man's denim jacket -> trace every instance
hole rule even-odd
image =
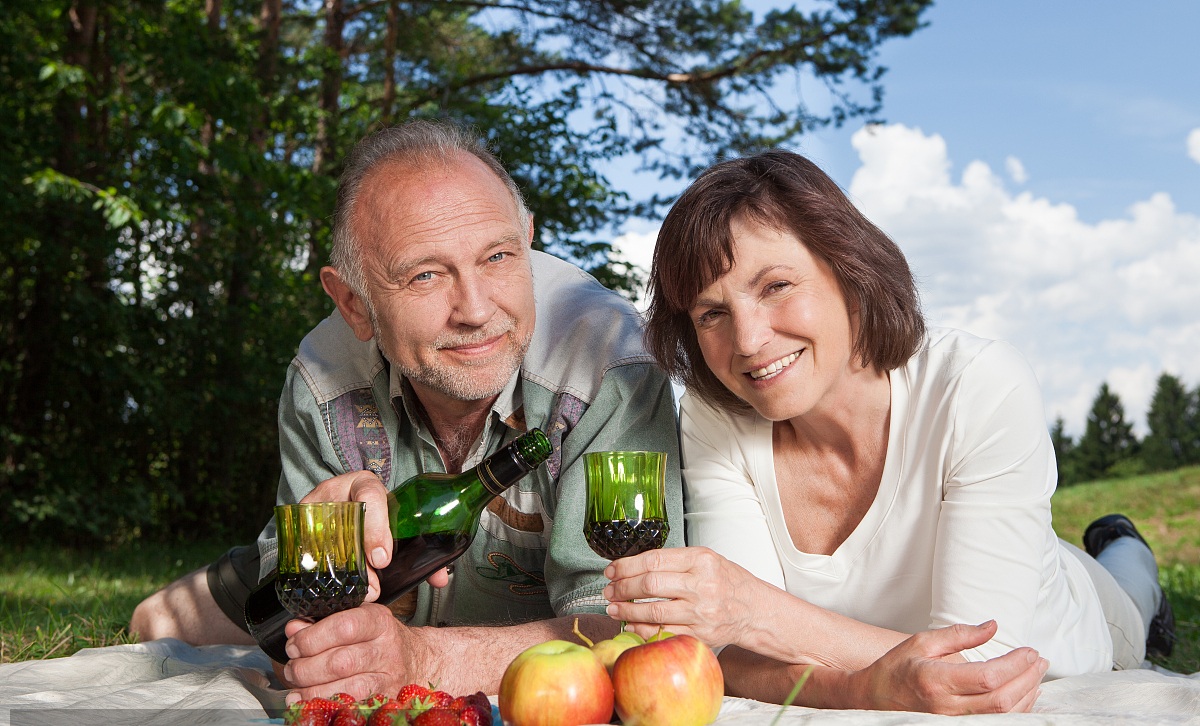
[[[465,625],[510,624],[570,614],[603,612],[604,560],[591,551],[583,536],[586,487],[583,454],[602,450],[655,450],[668,452],[667,508],[671,529],[667,546],[682,546],[684,533],[676,419],[670,382],[642,347],[640,317],[630,304],[573,265],[540,252],[532,252],[537,323],[525,361],[496,402],[481,439],[463,467],[469,467],[531,427],[541,428],[550,438],[554,449],[549,461],[492,502],[481,518],[479,532],[468,552],[455,563],[450,586],[440,590],[421,584],[410,624]],[[410,389],[386,363],[373,341],[360,342],[336,311],[306,336],[289,368],[280,403],[279,420],[282,467],[278,503],[296,502],[323,480],[347,472],[370,468],[391,489],[420,472],[445,470],[428,428],[415,413]],[[276,565],[273,523],[259,537],[259,573],[244,572],[243,579],[262,577]]]

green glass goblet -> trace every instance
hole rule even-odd
[[[279,602],[294,615],[314,622],[335,612],[363,604],[368,590],[368,584],[363,541],[363,525],[365,504],[360,502],[321,502],[275,506],[278,548],[278,571],[275,586]]]
[[[587,484],[587,512],[583,533],[589,545],[598,555],[611,560],[663,547],[669,532],[665,503],[665,477],[667,454],[663,452],[635,451],[607,451],[589,453],[584,455]]]

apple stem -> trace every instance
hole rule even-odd
[[[594,646],[594,642],[583,634],[580,630],[578,624],[578,618],[575,618],[573,628],[573,633],[590,648]]]

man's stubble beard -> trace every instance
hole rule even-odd
[[[456,366],[421,365],[415,370],[393,360],[387,353],[388,339],[382,333],[382,328],[373,305],[368,304],[367,309],[379,350],[409,381],[417,383],[456,400],[465,401],[476,401],[495,397],[506,387],[513,374],[520,368],[531,342],[532,330],[520,341],[511,336],[516,327],[516,321],[510,316],[506,316],[500,331],[467,334],[439,336],[432,345],[435,349],[479,342],[493,337],[499,332],[507,333],[507,345],[501,354],[503,358],[499,361],[489,361],[489,368],[502,371],[495,380],[480,380],[471,364]]]

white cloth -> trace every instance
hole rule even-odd
[[[882,478],[876,498],[858,526],[831,556],[797,551],[786,525],[777,489],[772,447],[772,423],[753,412],[737,415],[716,411],[688,394],[681,399],[681,428],[688,544],[710,547],[763,579],[814,604],[870,624],[908,633],[960,623],[997,621],[999,629],[992,641],[963,654],[970,660],[985,660],[1027,644],[1050,661],[1049,678],[1111,670],[1113,663],[1112,642],[1097,593],[1085,567],[1061,545],[1051,526],[1050,500],[1056,484],[1056,469],[1038,383],[1026,360],[1010,345],[947,329],[933,329],[922,349],[904,366],[891,372],[890,432]]]
[[[272,687],[273,675],[267,658],[259,649],[240,646],[191,647],[174,639],[87,650],[65,658],[0,665],[0,726],[28,726],[33,724],[85,726],[169,726],[201,724],[257,725],[282,722],[278,717],[285,693]],[[855,710],[818,710],[796,707],[784,709],[779,724],[842,724],[850,726],[889,726],[895,724],[937,724],[973,726],[1038,724],[1051,726],[1200,723],[1200,674],[1186,677],[1144,670],[1078,676],[1045,684],[1032,714],[949,717],[910,713]],[[765,726],[771,723],[782,707],[738,698],[726,698],[717,722],[721,726]]]

